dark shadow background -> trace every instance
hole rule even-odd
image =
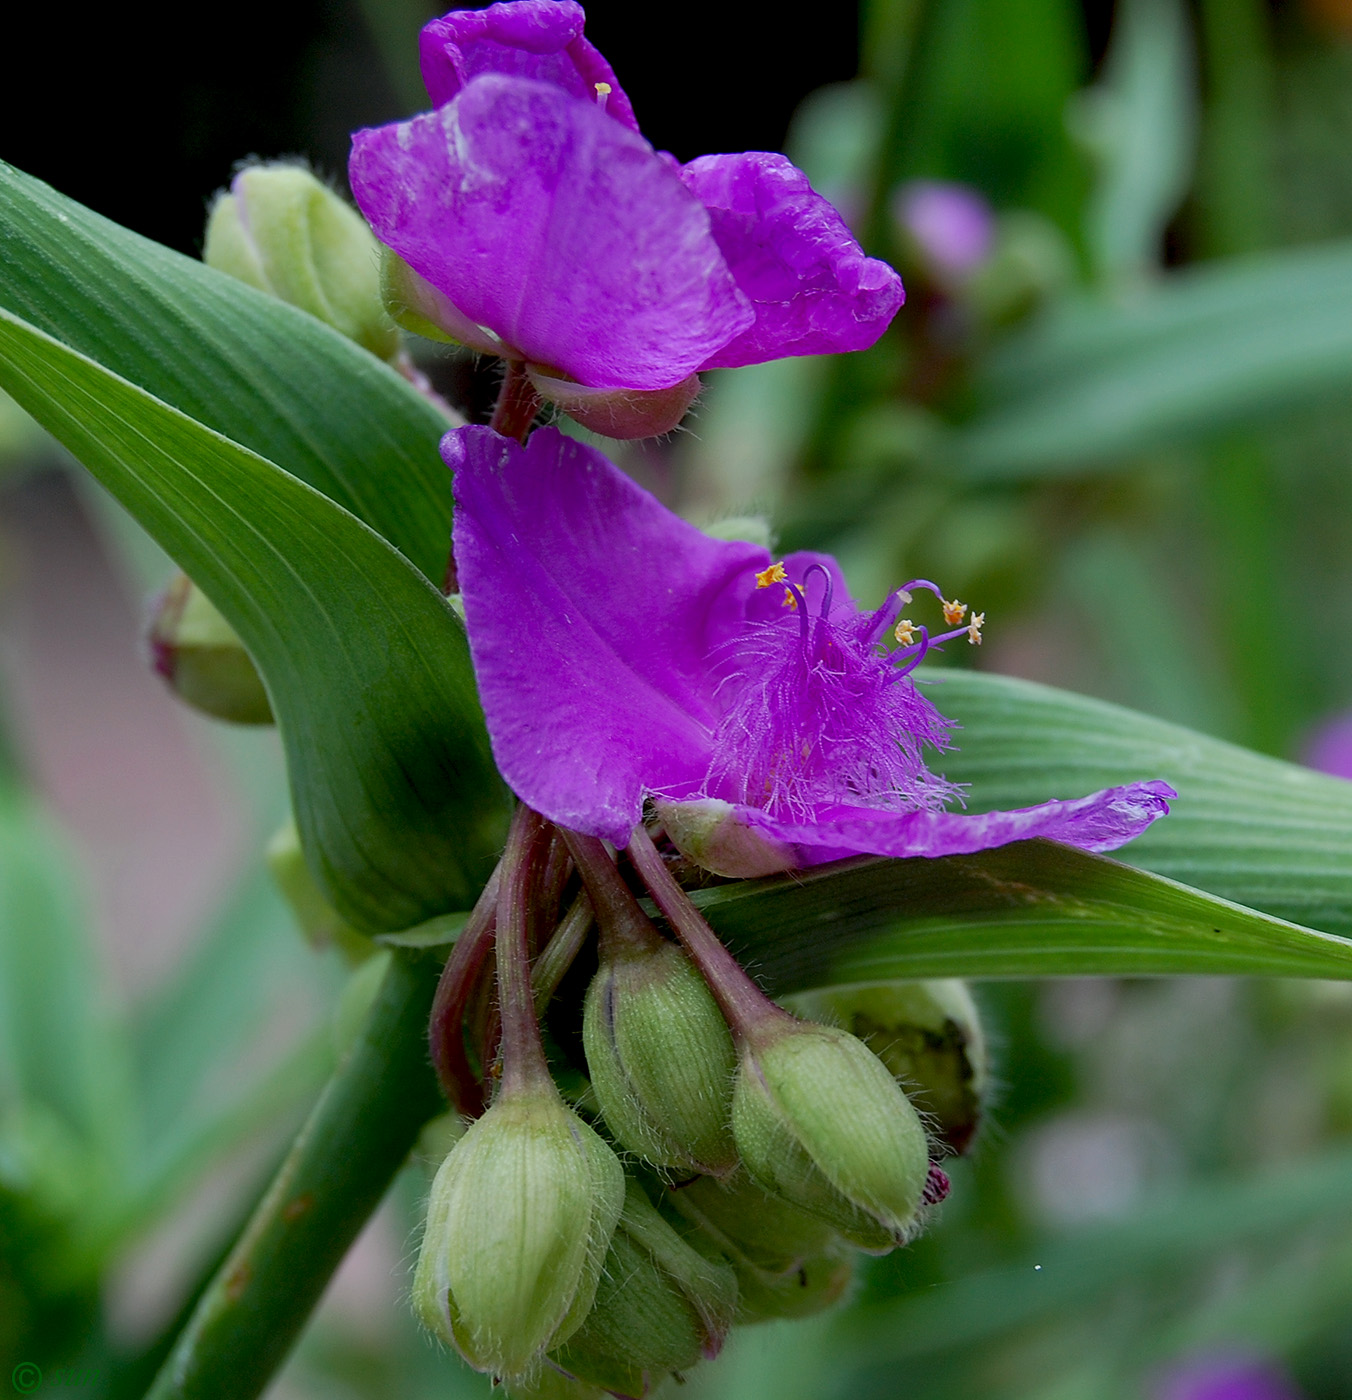
[[[171,12],[153,6],[29,5],[5,22],[11,57],[9,80],[0,89],[0,156],[119,222],[190,254],[199,252],[206,203],[244,156],[306,155],[325,175],[342,176],[351,129],[397,118],[423,105],[400,100],[417,78],[390,72],[397,41],[382,56],[372,22],[384,25],[387,43],[442,7],[399,0],[302,0],[239,0],[228,6],[183,6]],[[588,7],[588,34],[615,66],[653,143],[686,159],[708,151],[779,148],[795,106],[815,87],[855,75],[858,46],[857,5],[842,3],[810,34],[767,7],[763,24],[729,26],[726,0],[642,8],[616,0],[594,0]]]

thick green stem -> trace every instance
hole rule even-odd
[[[435,1079],[427,1060],[425,1033],[436,981],[436,966],[396,949],[362,1035],[336,1070],[250,1223],[212,1282],[147,1395],[147,1400],[251,1400],[264,1390],[284,1360],[337,1267],[379,1203],[424,1125],[442,1106]]]

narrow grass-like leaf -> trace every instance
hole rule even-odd
[[[953,780],[967,784],[970,810],[1025,807],[1053,797],[1071,797],[1135,779],[1160,777],[1180,792],[1170,814],[1119,853],[1118,859],[1280,918],[1345,937],[1352,937],[1352,783],[1311,771],[1106,702],[1007,677],[948,670],[928,691],[940,710],[963,725],[954,737],[958,749],[933,765]]]
[[[124,1155],[130,1112],[127,1077],[128,1051],[100,993],[100,970],[71,862],[35,799],[11,779],[0,779],[0,1113],[32,1107],[55,1116],[83,1147],[112,1164]]]
[[[438,411],[393,370],[315,318],[105,219],[0,161],[0,306],[197,420],[269,459],[338,502],[385,537],[436,582],[444,572],[449,546],[451,498],[449,477],[435,449],[448,424]]]
[[[729,945],[777,994],[826,985],[904,978],[1001,978],[1066,975],[1249,974],[1352,979],[1352,942],[1289,924],[1126,865],[1049,842],[1032,840],[961,858],[855,861],[770,880],[716,887],[698,897],[706,916]]]
[[[486,876],[505,822],[508,796],[495,771],[477,703],[464,632],[442,596],[389,544],[338,505],[262,458],[194,421],[33,327],[0,311],[0,383],[78,457],[207,590],[243,638],[265,678],[287,753],[294,805],[308,859],[345,918],[370,930],[399,929],[471,904]]]
[[[1061,475],[1272,417],[1346,392],[1352,381],[1352,243],[1320,248],[1282,251],[1168,275],[1160,285],[1120,304],[1083,302],[1067,308],[1005,342],[978,377],[979,411],[951,440],[955,464],[971,478]]]

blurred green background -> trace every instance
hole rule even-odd
[[[920,574],[987,614],[987,644],[946,658],[1066,686],[1352,778],[1352,29],[1352,3],[1242,0],[877,0],[796,23],[767,15],[754,52],[727,34],[713,5],[660,16],[595,4],[589,31],[617,66],[655,143],[678,153],[782,145],[841,208],[869,250],[902,268],[909,304],[872,352],[713,374],[696,416],[674,440],[615,449],[632,472],[700,522],[756,510],[773,518],[784,546],[836,551],[862,600]],[[286,807],[274,737],[215,728],[175,707],[137,659],[139,598],[168,575],[167,561],[15,411],[0,403],[0,647],[9,720],[0,778],[0,1388],[18,1362],[77,1365],[85,1393],[136,1396],[326,1072],[344,972],[337,955],[307,950],[260,869],[260,849]],[[933,1231],[910,1249],[865,1267],[850,1305],[820,1319],[739,1330],[722,1359],[689,1376],[690,1400],[1331,1400],[1352,1396],[1352,988],[1296,982],[1067,980],[980,986],[998,1081],[983,1133]],[[241,156],[301,152],[338,175],[349,130],[420,106],[412,41],[429,8],[367,0],[363,6],[288,6],[170,20],[184,61],[169,73],[132,64],[135,34],[92,11],[70,22],[66,96],[46,125],[6,113],[6,157],[140,231],[196,252],[206,200]],[[477,1397],[489,1387],[420,1337],[405,1304],[427,1171],[413,1163],[356,1250],[274,1393],[277,1397]],[[491,393],[492,371],[427,348],[424,368],[473,412]],[[55,19],[32,13],[15,21],[28,50],[56,49]],[[135,139],[104,151],[101,114]],[[1220,1364],[1249,1368],[1241,1388],[1220,1390]]]

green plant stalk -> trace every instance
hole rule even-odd
[[[1215,615],[1220,619],[1232,682],[1246,714],[1241,740],[1265,752],[1280,753],[1302,717],[1291,713],[1288,698],[1294,659],[1280,629],[1272,629],[1261,650],[1253,646],[1254,619],[1281,612],[1279,514],[1273,507],[1274,483],[1270,453],[1261,441],[1238,438],[1219,441],[1206,451],[1204,481],[1216,579]],[[1243,255],[1267,247],[1273,236],[1271,128],[1272,76],[1268,48],[1266,7],[1258,0],[1204,0],[1200,12],[1207,96],[1197,196],[1200,251],[1214,257]]]
[[[363,1033],[336,1070],[252,1219],[202,1298],[147,1395],[147,1400],[249,1400],[262,1392],[285,1359],[336,1268],[379,1203],[425,1122],[442,1107],[427,1055],[425,1033],[436,981],[436,965],[397,948]]]
[[[1229,256],[1255,251],[1270,244],[1272,234],[1271,133],[1272,77],[1265,26],[1267,22],[1266,7],[1260,0],[1203,0],[1200,9],[1204,70],[1207,92],[1200,167],[1197,187],[1202,251],[1211,256]]]

